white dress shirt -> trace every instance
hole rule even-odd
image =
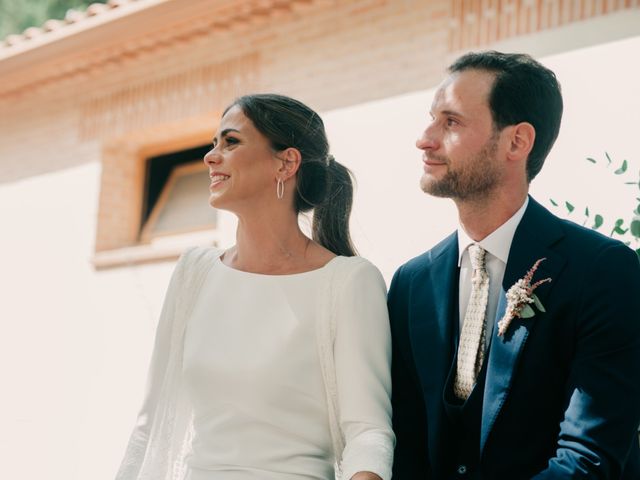
[[[514,234],[523,216],[529,201],[528,197],[517,212],[502,225],[482,240],[477,242],[470,238],[460,223],[457,230],[458,238],[458,249],[459,255],[458,264],[460,268],[459,285],[459,319],[461,332],[471,292],[471,285],[472,269],[468,251],[468,247],[476,242],[486,251],[485,262],[489,278],[489,296],[486,317],[486,348],[489,347],[500,294],[502,290],[502,282]]]

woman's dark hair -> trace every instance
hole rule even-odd
[[[258,130],[269,140],[273,149],[277,152],[293,147],[301,153],[301,162],[297,174],[296,191],[294,206],[296,213],[313,210],[312,238],[320,244],[337,255],[350,256],[357,255],[349,234],[349,221],[353,199],[353,184],[350,170],[334,160],[329,153],[329,146],[323,122],[317,113],[302,103],[289,97],[275,94],[253,94],[239,97],[224,112],[237,105]]]
[[[465,54],[454,62],[449,68],[450,73],[460,72],[472,69],[488,71],[496,75],[489,97],[489,106],[492,113],[494,126],[498,131],[507,126],[527,121],[534,127],[536,134],[535,141],[527,162],[527,178],[529,182],[540,172],[546,158],[558,135],[563,111],[563,103],[560,86],[554,73],[528,55],[486,51]]]

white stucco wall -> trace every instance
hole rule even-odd
[[[142,386],[138,380],[144,375],[161,296],[172,265],[161,264],[96,273],[89,263],[93,248],[100,168],[96,162],[0,187],[0,217],[2,221],[0,290],[2,301],[0,348],[0,378],[4,379],[0,399],[0,456],[2,463],[0,477],[17,479],[86,479],[111,478],[124,441],[122,434],[131,422],[131,401],[138,397]]]
[[[62,480],[112,480],[123,450],[140,400],[156,320],[172,264],[163,263],[95,272],[89,264],[93,249],[100,169],[96,151],[79,166],[0,185],[0,218],[2,226],[0,257],[0,377],[4,382],[0,402],[0,453],[2,478]],[[417,186],[421,170],[420,153],[413,145],[426,120],[432,90],[324,113],[335,158],[353,168],[358,181],[352,233],[361,253],[379,265],[388,280],[399,263],[427,249],[455,228],[456,214],[450,201],[426,197]],[[546,205],[549,197],[572,200],[578,206],[587,202],[610,218],[617,214],[628,217],[637,191],[621,186],[620,180],[583,160],[589,155],[602,160],[606,149],[615,160],[628,159],[632,175],[640,169],[640,148],[637,141],[637,129],[640,124],[640,70],[637,65],[640,37],[542,58],[557,73],[565,92],[565,117],[560,137],[540,177],[533,182],[532,193]],[[225,220],[227,239],[234,226]]]

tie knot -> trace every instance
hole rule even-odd
[[[471,263],[473,270],[485,270],[485,255],[486,251],[478,244],[471,244],[468,249]]]

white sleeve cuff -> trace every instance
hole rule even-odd
[[[341,472],[340,480],[350,480],[352,476],[359,472],[364,471],[375,473],[384,480],[391,480],[391,466],[393,462],[394,440],[394,435],[390,432],[379,430],[368,430],[357,436],[348,442],[344,450],[341,466]]]

